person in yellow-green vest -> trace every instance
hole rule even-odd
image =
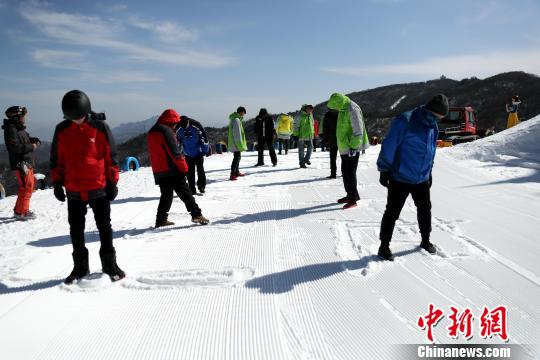
[[[312,111],[313,113],[313,105],[302,105],[300,113],[296,117],[294,121],[293,134],[297,139],[298,146],[299,162],[300,168],[307,168],[307,165],[311,165],[310,159],[313,149],[314,127]],[[304,145],[307,145],[307,152],[304,156]]]
[[[361,108],[347,96],[339,93],[333,93],[327,103],[327,107],[338,112],[338,116],[336,128],[336,135],[338,148],[341,158],[341,169],[346,196],[338,200],[338,203],[344,203],[343,209],[348,209],[357,206],[357,202],[360,198],[357,188],[357,181],[356,174],[360,152],[366,149],[369,145],[368,137]]]
[[[288,154],[289,140],[292,134],[293,130],[293,119],[289,115],[282,113],[277,120],[276,131],[279,144],[279,155],[281,155],[284,146],[285,154],[286,156]]]
[[[243,106],[238,107],[236,112],[229,115],[228,136],[228,150],[233,153],[233,160],[231,166],[230,180],[235,181],[237,178],[246,175],[239,172],[239,165],[241,157],[241,152],[245,151],[247,150],[247,146],[243,124],[243,118],[246,114],[246,110]]]
[[[507,123],[507,128],[510,128],[520,123],[520,121],[517,113],[519,105],[521,102],[519,98],[519,96],[513,96],[511,100],[511,104],[506,104],[506,110],[508,114]]]

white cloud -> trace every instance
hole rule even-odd
[[[533,49],[518,51],[511,51],[510,49],[504,52],[494,52],[485,54],[439,57],[428,59],[413,63],[386,64],[367,66],[352,66],[344,67],[336,66],[323,68],[322,70],[327,72],[339,74],[363,77],[386,75],[412,75],[426,77],[438,77],[443,74],[448,77],[459,79],[472,76],[485,77],[508,71],[523,71],[536,74],[540,74],[540,49]]]
[[[173,50],[161,51],[157,48],[141,45],[124,39],[123,29],[119,22],[109,21],[93,16],[56,12],[31,4],[27,4],[21,8],[21,14],[23,18],[33,25],[49,38],[64,43],[81,46],[102,48],[116,51],[126,58],[139,61],[184,66],[207,67],[221,67],[232,63],[233,59],[229,57],[217,54],[192,50]],[[171,27],[166,27],[159,30],[164,34],[171,32]]]
[[[175,43],[185,41],[195,41],[198,37],[197,31],[190,30],[174,22],[168,21],[150,21],[141,19],[139,16],[132,16],[129,20],[129,24],[134,27],[147,30],[157,35],[160,40],[167,43]]]
[[[40,64],[45,67],[58,68],[76,70],[81,70],[80,62],[84,59],[84,53],[80,52],[72,51],[55,50],[47,49],[36,49],[31,54],[32,58]]]

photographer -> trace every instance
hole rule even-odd
[[[9,157],[11,169],[15,171],[18,183],[18,195],[14,211],[15,218],[19,220],[27,220],[35,218],[35,214],[29,210],[31,197],[33,192],[35,183],[34,174],[34,166],[31,153],[42,144],[38,138],[30,137],[26,130],[25,119],[27,112],[26,107],[16,106],[12,106],[5,111],[7,119],[4,119],[4,126],[3,124],[5,142]]]
[[[99,252],[103,271],[114,281],[124,278],[126,274],[117,266],[110,216],[111,210],[110,203],[117,196],[118,190],[116,185],[119,179],[119,169],[116,159],[115,143],[109,128],[104,121],[104,114],[96,114],[92,112],[89,97],[83,92],[76,89],[65,94],[61,104],[65,120],[57,125],[52,143],[50,165],[55,197],[64,203],[67,194],[68,215],[73,251],[74,268],[70,275],[65,279],[64,284],[70,284],[89,274],[88,250],[85,246],[84,234],[86,213],[88,204],[92,209],[100,237],[101,247]]]

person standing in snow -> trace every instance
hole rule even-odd
[[[174,129],[180,121],[180,115],[173,109],[167,109],[161,114],[156,123],[149,131],[147,137],[147,143],[150,160],[155,181],[160,188],[161,195],[157,211],[155,226],[156,228],[164,226],[174,225],[174,223],[168,220],[168,213],[171,207],[173,199],[173,193],[174,191],[185,205],[187,210],[192,215],[192,222],[198,224],[205,225],[210,222],[202,215],[201,210],[197,204],[186,182],[186,174],[188,171],[188,166],[177,140]]]
[[[436,247],[430,242],[431,222],[431,211],[430,190],[432,183],[432,171],[438,135],[438,121],[447,115],[449,106],[447,97],[443,93],[433,97],[426,105],[418,107],[411,111],[400,114],[392,122],[389,130],[382,144],[377,162],[377,166],[380,173],[380,184],[388,189],[387,204],[381,223],[380,236],[381,243],[378,254],[382,259],[392,261],[394,258],[389,246],[392,237],[393,229],[408,196],[411,195],[417,208],[417,216],[421,237],[420,247],[432,254],[436,254]]]
[[[282,113],[277,120],[276,131],[279,144],[279,154],[280,156],[284,145],[285,155],[288,155],[289,141],[292,134],[293,128],[293,120],[289,115]]]
[[[17,199],[14,210],[14,215],[17,220],[26,220],[35,219],[35,215],[30,209],[30,200],[35,186],[32,152],[42,144],[38,138],[30,137],[26,129],[25,120],[27,113],[26,107],[18,106],[12,106],[7,109],[5,113],[7,119],[4,119],[3,127],[5,143],[8,153],[11,170],[13,170],[18,182],[18,188]]]
[[[261,107],[259,114],[255,119],[255,127],[254,127],[258,145],[258,161],[255,166],[264,166],[264,149],[265,145],[268,147],[271,160],[273,166],[277,166],[277,158],[274,147],[275,130],[274,127],[275,126],[272,117],[268,113],[267,109]]]
[[[110,203],[118,194],[119,167],[116,158],[115,143],[110,129],[103,119],[92,112],[90,100],[83,91],[73,90],[63,95],[62,108],[65,120],[56,126],[51,148],[50,165],[51,175],[54,186],[54,196],[63,203],[67,197],[68,219],[73,250],[74,267],[70,275],[64,280],[64,284],[70,284],[89,274],[88,250],[85,246],[84,230],[87,205],[92,208],[101,243],[99,252],[103,273],[107,274],[113,282],[125,278],[125,273],[117,264],[110,217],[111,209]]]
[[[364,120],[361,108],[347,96],[339,93],[335,93],[331,95],[327,105],[329,109],[337,111],[338,115],[336,127],[336,138],[338,147],[341,157],[341,169],[346,196],[338,200],[338,203],[344,203],[343,209],[348,209],[357,206],[357,202],[360,198],[357,188],[357,179],[356,174],[360,152],[369,146],[368,138]]]
[[[198,122],[182,114],[176,135],[183,148],[188,168],[187,178],[190,189],[193,195],[197,195],[196,184],[200,194],[205,194],[206,178],[204,167],[204,157],[209,154],[210,148],[207,136],[203,126]],[[197,172],[197,181],[195,185],[195,174]]]
[[[307,165],[311,165],[310,159],[313,148],[314,129],[312,111],[313,113],[313,106],[311,105],[303,104],[300,113],[296,117],[294,121],[293,134],[297,139],[298,146],[299,162],[300,168],[307,168]],[[304,155],[304,145],[307,145],[307,153]]]
[[[319,122],[318,120],[314,118],[313,121],[314,129],[313,148],[313,152],[316,152],[319,140]]]
[[[508,114],[507,123],[507,129],[512,127],[520,123],[520,121],[517,113],[519,106],[521,102],[519,98],[519,96],[513,96],[511,100],[511,104],[506,104],[506,110]]]
[[[228,150],[233,153],[233,160],[231,166],[230,181],[236,181],[238,177],[241,177],[245,175],[239,171],[239,165],[241,157],[241,152],[245,151],[247,150],[247,146],[243,124],[243,118],[247,112],[243,106],[238,107],[236,112],[230,114],[229,118],[228,133]]]
[[[338,149],[337,142],[336,133],[337,121],[339,112],[334,110],[328,109],[324,116],[322,123],[320,127],[321,134],[326,147],[328,148],[330,160],[330,169],[331,173],[329,179],[337,179],[337,166],[336,162]]]

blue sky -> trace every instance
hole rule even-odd
[[[456,0],[452,1],[424,0],[312,0],[270,1],[248,0],[214,1],[20,1],[0,0],[1,45],[0,70],[0,106],[2,110],[11,105],[26,105],[29,109],[29,129],[52,129],[61,118],[60,100],[65,92],[72,89],[81,89],[90,95],[95,111],[106,111],[110,125],[143,120],[170,107],[212,126],[226,125],[228,115],[239,105],[247,106],[249,117],[256,115],[260,107],[267,107],[271,113],[293,111],[304,103],[320,103],[335,91],[346,93],[394,83],[429,80],[443,75],[458,79],[473,76],[482,78],[506,71],[519,70],[540,74],[540,0]]]

